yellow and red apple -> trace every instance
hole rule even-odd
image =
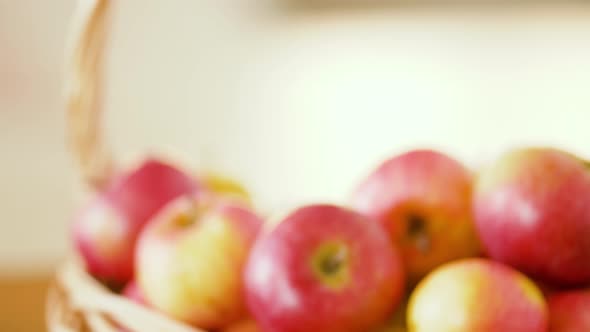
[[[503,264],[484,259],[467,259],[448,263],[436,269],[419,283],[411,296],[407,313],[408,331],[415,332],[547,332],[548,324],[547,307],[541,292],[533,282],[521,273]]]
[[[227,200],[234,200],[240,203],[251,205],[251,198],[249,193],[243,185],[234,179],[216,172],[203,172],[197,176],[200,183],[202,183],[204,190],[209,193]]]
[[[407,271],[412,282],[416,281],[438,265],[456,259],[474,256],[480,252],[472,215],[472,176],[466,168],[455,160],[441,153],[430,150],[415,150],[394,157],[386,161],[367,177],[355,192],[352,202],[354,208],[374,220],[379,222],[388,230],[390,238],[400,249]]]
[[[489,256],[494,259],[509,264],[534,277],[547,282],[564,285],[587,284],[590,280],[590,170],[585,162],[568,153],[550,148],[528,148],[510,151],[481,173],[476,185],[475,204],[476,223],[483,244]]]
[[[262,225],[262,221],[252,212],[243,206],[216,202],[211,204],[197,200],[180,198],[167,206],[147,225],[140,237],[136,253],[136,279],[143,294],[152,307],[174,318],[205,329],[219,329],[224,328],[240,320],[247,314],[243,294],[242,272],[250,249]]]
[[[383,229],[376,223],[369,222],[364,216],[347,209],[331,205],[312,205],[298,209],[289,215],[267,233],[261,236],[252,250],[245,272],[245,280],[248,308],[259,324],[262,331],[269,332],[365,332],[382,324],[398,305],[404,291],[404,275],[403,266],[396,250]]]
[[[72,230],[75,245],[86,266],[87,270],[95,277],[112,286],[121,287],[133,278],[133,260],[136,240],[140,232],[149,219],[154,215],[165,205],[177,197],[185,195],[196,195],[201,189],[200,184],[182,171],[155,159],[150,159],[131,171],[120,175],[107,187],[105,191],[100,193],[82,210],[74,221]]]

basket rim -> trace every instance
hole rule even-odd
[[[113,293],[88,274],[78,258],[70,257],[62,263],[55,274],[55,278],[48,291],[46,311],[46,320],[51,332],[70,332],[85,326],[90,331],[104,332],[120,331],[120,326],[130,331],[153,332],[208,332],[204,330],[190,326],[175,320],[159,312],[136,303],[128,299]],[[68,324],[68,320],[74,320],[74,330]]]

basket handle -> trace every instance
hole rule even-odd
[[[111,2],[110,0],[79,0],[74,17],[71,40],[69,44],[67,65],[65,79],[66,115],[66,130],[69,147],[80,169],[83,179],[92,189],[99,190],[107,183],[113,172],[114,166],[112,154],[103,138],[101,120],[102,107],[101,100],[101,74],[104,46],[106,39],[106,27],[105,22]]]

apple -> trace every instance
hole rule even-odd
[[[250,205],[252,204],[251,198],[249,193],[244,186],[234,179],[214,172],[204,172],[197,176],[206,191],[213,195],[221,197],[226,200],[235,200],[239,203]]]
[[[168,205],[146,226],[139,239],[136,254],[136,278],[140,289],[152,307],[174,318],[204,329],[222,329],[243,318],[247,313],[243,294],[242,273],[249,251],[263,223],[261,219],[248,209],[234,203],[224,203],[217,200],[211,201],[181,197]]]
[[[548,302],[550,317],[550,332],[573,332],[590,331],[590,289],[581,289],[577,290],[572,290],[555,293],[548,297]]]
[[[539,332],[546,332],[548,327],[548,318],[547,307],[541,292],[531,280],[519,272],[503,264],[480,258],[472,258],[449,263],[439,267],[421,281],[410,297],[407,315],[408,329],[412,332]]]
[[[407,332],[407,330],[405,326],[404,325],[397,322],[390,322],[384,327],[376,331],[381,332]]]
[[[583,161],[568,153],[553,148],[525,148],[511,151],[505,154],[480,174],[476,187],[474,200],[476,223],[482,242],[489,256],[494,259],[508,264],[540,280],[559,285],[576,285],[590,282],[590,171]]]
[[[127,286],[123,289],[122,294],[125,297],[136,303],[144,306],[148,306],[147,302],[144,295],[143,294],[137,285],[138,284],[134,280],[127,284]]]
[[[225,332],[261,332],[255,320],[251,319],[247,319],[235,324],[224,330],[222,331]]]
[[[381,223],[388,231],[391,239],[400,249],[403,260],[411,282],[415,282],[437,266],[448,261],[477,255],[480,251],[472,214],[472,190],[473,178],[470,172],[460,163],[441,153],[430,150],[413,150],[387,160],[368,176],[360,185],[353,195],[352,206],[358,211]]]
[[[376,332],[407,332],[406,323],[407,299],[406,297],[398,307],[393,314],[389,319],[383,326],[376,330]]]
[[[78,214],[73,223],[72,230],[75,247],[82,258],[89,273],[110,286],[117,288],[125,284],[133,278],[133,259],[136,241],[139,233],[147,222],[156,212],[173,199],[183,195],[196,195],[200,190],[199,183],[183,172],[159,160],[149,159],[144,162],[138,167],[126,173],[120,175],[102,192],[97,194],[87,206]]]
[[[404,290],[404,275],[403,266],[396,250],[383,229],[376,223],[371,223],[363,216],[351,210],[332,205],[309,205],[296,210],[259,238],[251,252],[244,275],[248,308],[264,332],[365,332],[382,324],[398,305]]]

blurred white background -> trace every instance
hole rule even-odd
[[[517,145],[550,144],[590,157],[590,8],[571,6],[487,6],[422,8],[411,6],[383,9],[285,12],[272,7],[271,2],[251,0],[194,1],[190,0],[158,1],[118,1],[113,12],[106,66],[107,135],[118,155],[127,162],[151,150],[175,155],[199,168],[213,168],[241,179],[252,191],[262,210],[274,212],[301,201],[324,200],[344,202],[353,185],[383,158],[412,147],[440,148],[475,168],[506,149]],[[61,92],[64,42],[75,1],[0,0],[0,266],[9,272],[51,268],[68,249],[67,225],[82,197],[75,167],[66,150]]]

